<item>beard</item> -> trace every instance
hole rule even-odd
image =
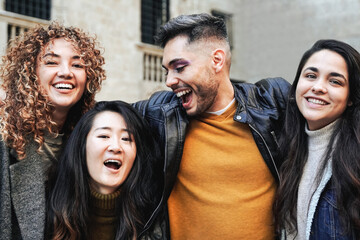
[[[199,115],[208,111],[213,105],[215,101],[218,94],[218,89],[219,87],[218,80],[215,79],[211,77],[209,73],[208,72],[209,78],[200,85],[197,86],[197,91],[193,93],[196,94],[197,99],[195,111],[187,115],[194,116]]]

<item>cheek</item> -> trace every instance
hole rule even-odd
[[[87,75],[84,73],[86,72],[84,72],[81,77],[79,83],[80,84],[82,89],[85,89],[87,81]]]
[[[49,81],[47,76],[50,74],[45,71],[42,70],[44,69],[38,68],[36,70],[36,74],[38,81],[39,85],[43,87],[45,87],[48,81]]]
[[[345,91],[341,93],[336,92],[336,101],[341,109],[343,110],[341,111],[345,111],[345,110],[349,104],[349,96],[348,98],[349,93]]]
[[[133,148],[130,148],[128,152],[128,156],[127,159],[129,168],[128,171],[130,171],[133,166],[136,156],[136,147],[131,147]]]
[[[97,142],[90,139],[88,139],[86,143],[86,161],[89,167],[93,166],[97,161],[95,160],[98,159],[100,156],[102,151],[100,150],[102,149],[101,144],[100,144]]]
[[[308,90],[309,89],[311,89],[311,87],[307,86],[307,84],[302,81],[301,78],[298,82],[297,87],[296,85],[295,96],[296,99],[297,105],[303,96]]]

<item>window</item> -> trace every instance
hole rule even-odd
[[[7,41],[9,42],[11,38],[14,38],[15,36],[19,36],[21,32],[25,32],[29,29],[22,27],[11,24],[8,24],[7,27]]]
[[[32,17],[48,20],[50,20],[51,6],[51,0],[5,0],[5,10],[7,11],[16,13]]]
[[[233,41],[232,36],[233,38],[232,23],[232,14],[227,14],[219,11],[213,10],[212,9],[211,14],[214,16],[224,19],[227,29],[228,37],[231,50],[233,47]]]
[[[142,0],[141,3],[141,40],[143,43],[154,44],[154,38],[160,26],[161,26],[169,20],[169,0]]]

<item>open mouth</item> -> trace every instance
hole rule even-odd
[[[106,160],[104,163],[105,166],[112,169],[118,170],[121,166],[122,165],[120,161],[116,160]]]
[[[57,89],[72,89],[75,87],[71,84],[67,83],[57,83],[59,84],[55,84],[54,87]]]
[[[186,90],[182,91],[181,91],[177,93],[176,92],[177,97],[181,98],[182,102],[182,103],[186,105],[190,100],[190,93],[193,91],[189,89]]]

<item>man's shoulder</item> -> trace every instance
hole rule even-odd
[[[290,88],[291,84],[287,81],[284,79],[280,77],[277,77],[273,78],[266,78],[259,81],[254,84],[258,86],[263,86],[266,88],[271,88],[284,89],[286,90]]]
[[[279,95],[287,96],[290,89],[291,85],[289,82],[284,79],[280,77],[275,77],[277,78],[266,78],[259,81],[255,83],[233,83],[235,89],[237,89],[241,91],[244,91],[251,92],[251,91],[263,93],[266,92],[270,92],[276,95],[281,94]]]
[[[278,77],[276,78],[269,78],[263,79],[255,83],[238,83],[234,84],[235,91],[239,101],[242,101],[244,104],[254,106],[267,106],[267,108],[271,108],[276,107],[284,108],[285,107],[289,92],[291,86],[289,82],[282,78]]]
[[[169,106],[176,105],[174,106],[180,105],[180,103],[179,99],[173,92],[169,91],[158,91],[151,95],[149,99],[145,100],[139,101],[133,104],[133,106],[137,109],[141,111],[152,109],[158,109],[164,106]]]
[[[147,101],[152,105],[158,105],[167,104],[176,101],[176,102],[178,101],[178,97],[171,91],[158,91],[151,95],[151,96]]]
[[[268,78],[262,79],[258,81],[255,83],[237,82],[233,82],[233,85],[238,88],[242,87],[245,88],[264,88],[268,89],[273,88],[282,88],[287,89],[291,86],[289,82],[284,79],[280,77],[276,77],[272,78]]]

